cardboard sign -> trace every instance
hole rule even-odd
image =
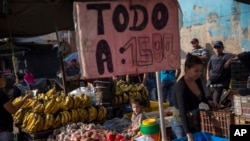
[[[175,69],[180,67],[180,43],[179,32],[178,9],[178,2],[174,0],[121,0],[119,1],[97,1],[75,2],[76,23],[77,27],[76,31],[77,35],[81,66],[83,67],[83,76],[87,78],[94,78],[109,77],[118,75],[135,74],[145,72],[151,72],[169,69]]]

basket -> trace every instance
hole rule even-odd
[[[250,117],[248,116],[235,116],[235,125],[250,125]]]
[[[234,95],[234,109],[235,115],[242,116],[250,116],[250,96],[242,96]]]
[[[211,134],[204,132],[198,132],[194,134],[193,133],[193,137],[194,141],[228,141],[230,140],[226,138],[222,138],[220,137],[214,136]],[[173,140],[174,141],[187,141],[187,137],[182,137],[184,138],[181,138]]]
[[[230,135],[230,125],[234,123],[234,114],[229,110],[200,110],[201,126],[201,131],[207,132],[212,134],[212,135],[224,137],[229,137]]]

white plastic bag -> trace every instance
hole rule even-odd
[[[143,135],[135,139],[135,141],[156,141],[154,139],[147,135]]]

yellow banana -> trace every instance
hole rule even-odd
[[[46,92],[46,94],[48,97],[52,97],[52,95],[56,94],[56,90],[54,86],[53,88],[52,88]]]
[[[55,100],[56,99],[51,99],[51,100],[47,102],[45,107],[44,112],[46,114],[50,114],[51,112],[52,107],[54,106]]]
[[[61,112],[59,115],[58,113],[54,121],[53,128],[57,128],[61,126],[62,124],[62,119],[61,121],[62,116]]]
[[[16,106],[22,99],[22,96],[20,96],[16,98],[12,101],[12,104]]]
[[[90,122],[94,121],[97,117],[97,111],[95,107],[91,106],[89,106],[88,109],[88,122]]]

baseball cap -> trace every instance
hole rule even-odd
[[[190,43],[198,43],[200,41],[196,38],[193,38]]]
[[[223,41],[215,41],[214,43],[214,47],[224,47],[223,43],[221,42]]]

